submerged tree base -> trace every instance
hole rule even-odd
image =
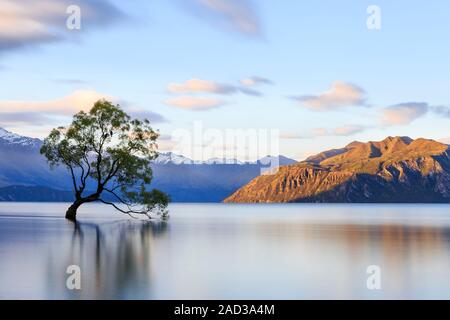
[[[68,209],[66,212],[65,218],[72,221],[76,221],[77,210],[81,204],[82,203],[74,202]]]
[[[65,218],[71,221],[76,221],[76,211],[68,209],[66,213]]]

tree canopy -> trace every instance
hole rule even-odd
[[[40,152],[45,156],[52,167],[61,165],[66,166],[71,176],[75,197],[75,201],[67,211],[66,218],[75,220],[78,207],[85,203],[98,201],[112,206],[119,211],[134,217],[144,215],[150,219],[151,213],[166,214],[169,199],[166,194],[156,189],[147,190],[153,176],[152,170],[150,165],[152,160],[158,156],[157,145],[158,132],[152,129],[149,120],[133,119],[117,105],[105,100],[98,100],[89,112],[80,112],[74,115],[72,123],[67,127],[54,128],[44,142]]]

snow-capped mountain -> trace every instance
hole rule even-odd
[[[37,147],[41,145],[42,141],[38,139],[34,138],[25,137],[8,131],[2,128],[0,128],[0,144],[4,146],[7,145],[13,146],[28,147]]]
[[[190,159],[181,155],[178,155],[171,152],[168,152],[164,153],[160,153],[159,155],[153,162],[157,164],[170,164],[168,163],[175,164],[192,164],[193,160]]]
[[[62,168],[51,170],[45,158],[41,155],[39,151],[42,141],[38,139],[26,137],[8,131],[4,129],[0,128],[0,187],[16,185],[37,186],[45,186],[60,189],[70,188],[69,180],[65,177],[66,171]]]
[[[210,165],[215,164],[238,164],[243,165],[245,163],[236,159],[218,158],[211,158],[205,161],[197,160],[193,160],[182,155],[180,155],[170,152],[166,152],[164,153],[160,153],[158,157],[153,162],[157,164],[178,164],[176,165],[183,164],[206,164]]]

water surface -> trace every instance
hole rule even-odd
[[[193,204],[171,204],[169,220],[144,222],[131,220],[103,205],[87,205],[81,209],[77,225],[62,218],[68,204],[18,203],[0,203],[0,299],[286,299],[391,299],[396,298],[413,299],[450,298],[450,207],[446,205],[330,205],[308,204],[270,205]],[[82,272],[82,289],[71,291],[66,288],[66,268],[70,265],[79,265]],[[366,268],[371,265],[378,265],[381,269],[381,290],[368,290],[366,283],[367,277]]]

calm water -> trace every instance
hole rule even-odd
[[[173,204],[170,208],[170,220],[147,222],[131,221],[106,206],[96,205],[86,206],[81,210],[77,226],[62,218],[67,204],[0,203],[0,298],[67,299],[91,298],[100,299],[272,299],[335,298],[339,299],[444,298],[450,299],[450,205],[237,205],[215,204]],[[66,290],[66,267],[73,264],[81,266],[83,288],[79,291]],[[370,265],[381,266],[381,290],[368,290],[366,268]]]

